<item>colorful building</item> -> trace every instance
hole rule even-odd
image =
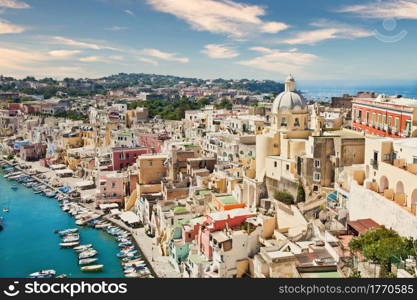
[[[388,97],[384,95],[380,95],[375,98],[354,98],[352,102],[352,126],[354,130],[384,137],[391,137],[395,138],[417,136],[417,101],[414,99]]]

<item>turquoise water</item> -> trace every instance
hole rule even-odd
[[[10,188],[14,181],[3,178],[3,173],[0,173],[0,214],[4,219],[4,229],[0,233],[0,278],[13,277],[20,278],[25,277],[29,274],[44,269],[56,269],[57,275],[65,273],[71,278],[104,277],[123,277],[121,266],[116,254],[119,250],[117,243],[112,236],[103,231],[85,227],[79,227],[81,245],[91,243],[98,252],[97,258],[100,259],[96,263],[104,264],[104,272],[96,273],[85,273],[80,270],[76,253],[73,249],[61,249],[59,245],[60,239],[59,235],[54,233],[54,230],[77,227],[73,218],[68,214],[62,211],[56,199],[33,194],[31,189],[19,184],[16,192]],[[6,213],[2,211],[4,207],[9,207],[10,211]]]

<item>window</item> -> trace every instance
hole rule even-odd
[[[413,164],[417,164],[417,157],[413,157]]]
[[[369,124],[369,120],[370,114],[369,112],[366,112],[366,123]]]
[[[386,123],[386,115],[383,115],[382,120],[383,125],[387,124]]]
[[[314,172],[313,175],[313,180],[317,182],[319,182],[321,179],[321,174],[318,172]]]
[[[353,120],[356,120],[357,116],[357,110],[355,107],[353,110]]]
[[[281,120],[281,126],[287,126],[287,118],[286,117],[282,117]]]
[[[400,129],[399,122],[399,117],[396,117],[395,120],[395,126],[396,130],[399,130]]]
[[[314,167],[316,168],[320,168],[320,160],[314,160]]]
[[[289,168],[289,164],[286,164],[286,169],[288,172]]]
[[[275,160],[274,165],[275,169],[277,166],[277,162]]]
[[[297,118],[295,118],[294,125],[295,127],[299,127],[300,126],[299,119]]]
[[[116,185],[113,181],[111,185],[113,187],[111,188],[115,188]]]
[[[376,123],[376,113],[373,113],[372,116],[372,125],[375,125]]]
[[[388,119],[388,126],[390,126],[391,128],[392,124],[392,116],[389,116]]]

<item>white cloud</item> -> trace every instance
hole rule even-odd
[[[389,1],[381,1],[366,3],[368,4],[346,6],[337,11],[339,12],[354,13],[366,18],[384,19],[387,18],[410,19],[417,19],[417,0],[393,0]]]
[[[252,59],[237,62],[238,64],[251,67],[270,72],[276,72],[284,74],[291,73],[300,73],[307,66],[313,62],[319,57],[313,54],[294,51],[296,49],[290,49],[293,51],[282,51],[278,49],[272,49],[264,47],[253,47],[249,49],[263,54],[259,56]]]
[[[53,50],[48,52],[49,55],[56,58],[68,58],[73,57],[73,56],[78,54],[82,52],[78,50]]]
[[[168,61],[173,61],[182,63],[186,63],[189,62],[189,59],[185,57],[178,57],[176,53],[170,53],[161,51],[157,49],[144,49],[140,52],[144,55],[151,56],[160,59]]]
[[[95,43],[85,42],[75,40],[59,36],[55,36],[52,41],[58,44],[76,47],[97,50],[107,49],[110,50],[118,51],[120,50],[112,47],[99,45]]]
[[[236,38],[241,38],[250,34],[258,32],[269,33],[276,33],[289,27],[288,25],[280,22],[266,22],[260,18],[266,14],[265,8],[258,5],[253,5],[235,2],[231,0],[195,0],[191,1],[187,0],[146,0],[155,10],[171,14],[185,21],[191,25],[193,29],[200,31],[208,31],[214,33],[226,34]]]
[[[367,37],[375,35],[374,33],[365,29],[347,24],[343,24],[334,22],[330,22],[326,20],[319,20],[321,21],[314,22],[309,25],[319,28],[314,30],[308,31],[304,31],[296,33],[294,37],[285,40],[282,42],[289,44],[314,44],[321,41],[325,40],[334,39],[351,39]]]
[[[0,0],[0,7],[3,7],[15,9],[24,9],[31,8],[29,7],[31,6],[26,3],[21,1],[11,0]]]
[[[90,56],[86,57],[83,57],[79,59],[82,62],[96,62],[101,60],[102,58],[98,56]]]
[[[148,58],[146,58],[142,57],[137,59],[140,61],[146,63],[151,64],[157,66],[155,65],[159,65],[158,61]]]
[[[205,49],[201,51],[204,55],[205,54],[211,58],[220,59],[229,58],[233,58],[239,56],[239,53],[232,48],[226,46],[221,44],[209,44],[204,46]]]
[[[117,26],[111,26],[113,27],[106,28],[106,30],[113,31],[121,31],[129,29],[127,28],[129,27]]]
[[[110,58],[108,59],[119,61],[123,61],[124,59],[124,57],[122,56],[117,55],[113,55],[108,57]]]
[[[13,24],[6,20],[2,19],[0,19],[0,34],[10,34],[21,33],[25,31],[26,30],[25,27],[18,25]]]
[[[130,15],[133,16],[135,15],[134,12],[128,9],[124,10],[125,13]]]

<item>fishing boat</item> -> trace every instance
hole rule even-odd
[[[130,242],[122,242],[117,245],[121,248],[133,246],[134,245]]]
[[[140,258],[136,258],[138,259],[132,259],[125,262],[122,262],[122,265],[126,265],[138,263],[144,263],[144,260]]]
[[[28,278],[50,278],[56,275],[56,271],[51,269],[52,270],[41,270],[41,271],[29,274]]]
[[[92,263],[97,261],[99,259],[95,258],[87,258],[85,259],[80,259],[79,262],[80,265],[84,265]]]
[[[132,250],[130,251],[121,251],[115,255],[118,257],[121,258],[134,256],[138,251],[136,250]]]
[[[76,242],[79,241],[80,238],[78,234],[71,234],[73,235],[68,235],[63,238],[62,241],[64,243]]]
[[[46,194],[44,195],[51,198],[55,197],[56,193],[57,195],[56,191],[50,190],[48,191],[43,192]]]
[[[18,188],[17,184],[13,184],[11,187],[11,189],[15,190],[19,189]]]
[[[81,245],[74,248],[75,251],[79,252],[83,252],[90,249],[91,247],[92,249],[92,244],[88,244],[84,245]]]
[[[65,242],[58,244],[63,248],[71,248],[79,245],[79,241],[74,241],[76,242]]]
[[[134,260],[140,258],[140,256],[138,255],[135,255],[131,256],[122,258],[122,262],[128,262],[132,260]]]
[[[7,208],[3,208],[3,212],[9,212],[9,209]]]
[[[63,274],[56,276],[56,278],[67,278],[67,275],[66,274]]]
[[[89,258],[94,256],[98,253],[97,250],[92,249],[88,249],[90,250],[87,250],[79,254],[79,259],[82,259]]]
[[[96,265],[85,266],[81,267],[81,270],[84,272],[99,272],[103,270],[104,265],[100,264]]]
[[[57,231],[58,234],[62,236],[67,235],[69,234],[78,232],[78,228],[69,228],[71,229],[66,229]]]

